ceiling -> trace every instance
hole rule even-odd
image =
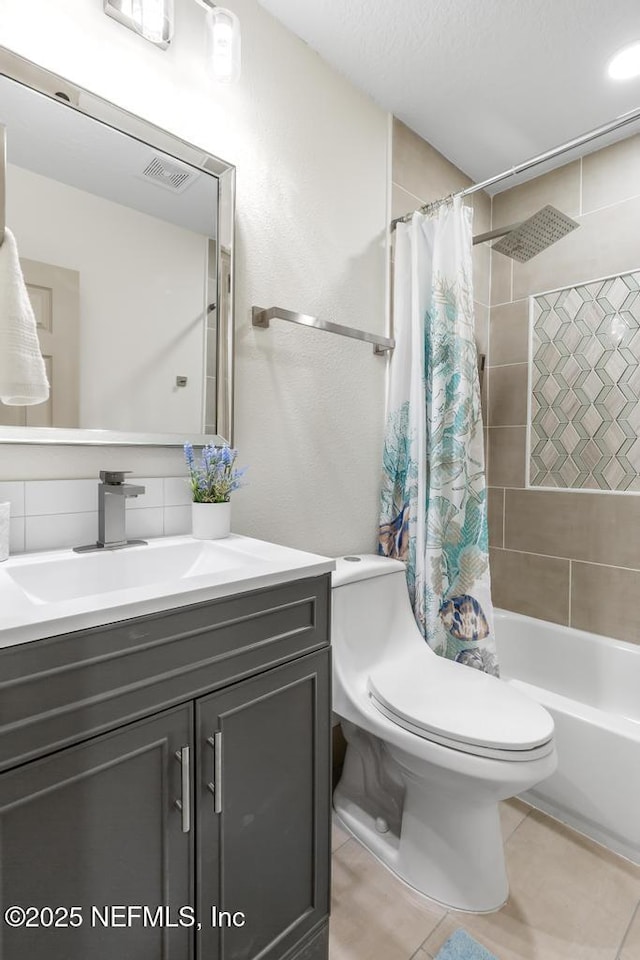
[[[7,162],[79,189],[206,236],[215,235],[217,219],[218,181],[208,173],[186,165],[138,139],[125,134],[5,76],[0,76],[0,122],[7,127]],[[183,191],[171,191],[143,174],[151,162],[170,164],[180,172],[188,172],[192,178]]]
[[[321,55],[323,59],[433,145],[474,180],[481,181],[640,106],[640,79],[614,82],[606,77],[607,60],[622,46],[640,39],[640,0],[399,0],[268,0],[258,2]]]

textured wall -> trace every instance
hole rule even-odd
[[[234,530],[328,554],[372,548],[377,516],[386,363],[363,344],[275,323],[268,332],[250,327],[250,305],[279,305],[381,333],[385,330],[388,117],[251,0],[233,0],[230,4],[242,20],[244,73],[238,86],[214,86],[205,75],[202,10],[191,0],[176,2],[176,39],[168,52],[159,51],[102,14],[101,0],[29,0],[3,0],[3,44],[226,159],[238,166],[237,231],[237,332],[236,441],[243,463],[250,464],[250,485],[234,499]],[[176,475],[182,468],[180,452],[159,450],[1,447],[0,479],[94,477],[99,467],[125,467],[145,476]]]
[[[638,226],[640,219],[640,135],[605,148],[493,198],[493,226],[498,226],[525,218],[549,202],[578,220],[580,228],[523,265],[493,253],[490,332],[489,423],[490,538],[492,545],[492,578],[495,603],[508,609],[640,643],[640,621],[635,600],[640,591],[640,497],[630,494],[524,489],[528,354],[528,297],[532,294],[589,281],[638,268],[640,261]]]

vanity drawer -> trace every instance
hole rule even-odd
[[[153,712],[200,695],[328,645],[329,639],[330,576],[326,575],[235,596],[179,608],[0,650],[0,769],[4,769]]]

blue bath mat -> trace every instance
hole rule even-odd
[[[470,936],[462,929],[458,929],[449,937],[436,956],[436,960],[496,960],[495,956]]]

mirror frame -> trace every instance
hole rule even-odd
[[[0,426],[0,443],[84,445],[120,445],[180,447],[187,441],[195,444],[233,444],[234,385],[234,328],[235,166],[123,109],[87,90],[5,48],[0,45],[0,74],[55,100],[63,108],[72,109],[178,159],[184,163],[214,175],[218,183],[218,229],[216,238],[218,290],[216,301],[220,302],[221,252],[223,246],[230,259],[228,301],[224,316],[217,316],[216,387],[216,434],[165,434],[77,428]],[[0,195],[4,190],[3,182],[0,186]]]

